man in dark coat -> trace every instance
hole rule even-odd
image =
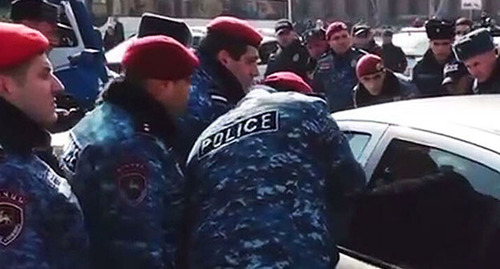
[[[308,74],[308,64],[310,57],[308,51],[301,42],[298,35],[295,30],[293,25],[290,21],[282,19],[278,21],[275,27],[275,32],[278,43],[280,47],[278,51],[270,57],[265,74],[267,76],[275,72],[284,71],[288,71],[293,72],[300,76],[307,81],[308,79],[307,72]]]
[[[354,101],[355,107],[358,107],[389,102],[414,98],[418,96],[418,91],[415,85],[411,81],[410,79],[400,74],[392,72],[384,67],[382,60],[378,55],[369,54],[362,57],[358,62],[356,69],[357,76],[360,82],[354,87]]]
[[[383,44],[382,45],[382,53],[385,67],[395,72],[402,73],[406,72],[407,65],[407,61],[406,56],[401,47],[395,46],[392,41],[393,33],[391,30],[385,30],[382,35]]]
[[[455,32],[453,23],[444,20],[432,19],[426,22],[425,26],[428,38],[430,39],[430,47],[424,55],[424,57],[414,66],[412,77],[413,82],[418,88],[423,97],[430,97],[447,95],[448,94],[442,85],[443,77],[443,70],[445,65],[450,62],[455,60],[451,48],[455,36]]]
[[[464,63],[471,75],[475,78],[473,86],[473,92],[477,94],[483,94],[500,93],[500,61],[492,38],[488,30],[482,28],[472,32],[459,39],[454,46],[454,51],[458,59]]]

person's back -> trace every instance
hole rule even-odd
[[[192,229],[193,244],[190,259],[194,267],[256,267],[331,268],[336,264],[338,256],[335,246],[335,240],[342,235],[339,226],[332,227],[343,220],[343,195],[364,184],[362,169],[353,157],[346,140],[329,114],[326,104],[323,100],[295,93],[271,93],[263,89],[254,89],[235,109],[222,116],[204,131],[191,152],[187,167],[188,183],[193,189],[193,211],[196,221]]]

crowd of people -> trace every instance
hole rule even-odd
[[[0,263],[7,268],[334,268],[339,259],[337,243],[346,241],[353,194],[364,192],[366,182],[364,172],[352,153],[347,140],[331,116],[331,112],[357,107],[411,98],[460,94],[496,93],[500,91],[497,54],[489,31],[482,29],[469,32],[443,20],[431,19],[425,25],[431,48],[415,68],[412,80],[399,73],[407,67],[403,52],[391,42],[392,32],[386,30],[382,48],[374,43],[372,29],[365,25],[349,28],[343,21],[334,22],[326,28],[313,29],[305,35],[303,45],[291,21],[279,20],[275,29],[280,48],[270,59],[264,80],[255,84],[262,35],[246,21],[228,16],[215,17],[207,26],[207,34],[195,52],[188,47],[190,37],[186,25],[162,16],[146,16],[139,27],[140,33],[127,49],[122,61],[124,72],[104,89],[94,109],[87,113],[70,131],[70,138],[58,163],[50,162],[40,154],[50,147],[50,130],[57,121],[55,97],[65,88],[55,75],[48,57],[54,35],[43,31],[47,13],[52,4],[39,0],[16,0],[20,2],[36,2],[40,12],[13,10],[14,23],[0,23],[0,168]]]

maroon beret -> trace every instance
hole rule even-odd
[[[211,21],[207,26],[208,33],[213,32],[222,33],[235,38],[243,41],[251,46],[258,48],[263,38],[261,34],[245,20],[238,19],[233,17],[225,16],[219,16]]]
[[[360,78],[364,76],[374,74],[380,72],[384,70],[383,60],[379,56],[372,54],[367,54],[360,58],[357,64],[356,69],[356,73],[358,78]]]
[[[278,88],[278,90],[289,90],[305,94],[313,92],[312,88],[299,76],[292,72],[285,71],[273,73],[266,77],[263,82],[266,85],[274,88]]]
[[[25,62],[36,56],[45,52],[49,47],[49,41],[43,34],[36,30],[20,24],[4,23],[0,23],[0,47],[0,69],[11,67]]]
[[[344,22],[338,21],[331,23],[328,27],[326,33],[326,37],[328,41],[332,35],[341,31],[347,31],[348,27],[347,26]]]
[[[147,78],[173,81],[185,78],[191,76],[195,68],[199,67],[199,61],[193,52],[174,39],[163,35],[155,35],[136,39],[127,49],[123,58],[122,63],[126,70],[131,73],[142,78]]]

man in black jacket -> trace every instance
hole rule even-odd
[[[265,74],[267,76],[275,72],[282,71],[289,71],[298,75],[307,81],[308,79],[307,73],[308,71],[309,54],[306,48],[302,44],[291,22],[283,19],[278,21],[275,27],[276,36],[280,47],[278,51],[270,57]]]
[[[407,67],[407,61],[406,56],[401,47],[395,46],[392,41],[393,33],[391,30],[385,30],[382,35],[383,44],[382,47],[382,53],[385,67],[395,72],[404,73]]]
[[[417,86],[422,96],[427,97],[448,95],[442,84],[443,78],[443,69],[446,64],[455,60],[451,48],[453,42],[455,37],[455,32],[453,23],[444,20],[432,19],[426,22],[425,26],[428,38],[430,39],[430,48],[424,55],[423,59],[417,63],[413,70],[413,81]]]
[[[454,52],[457,58],[464,63],[470,73],[475,79],[473,86],[473,92],[477,94],[483,94],[500,93],[500,63],[493,39],[488,30],[483,28],[474,31],[464,36],[458,40],[454,46]]]

